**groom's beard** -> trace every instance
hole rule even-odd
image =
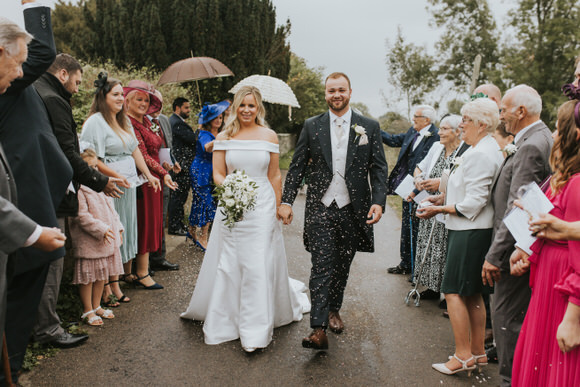
[[[327,100],[327,104],[332,111],[339,112],[346,108],[347,107],[349,103],[349,99],[345,98],[346,99],[333,100],[335,99],[329,100]]]

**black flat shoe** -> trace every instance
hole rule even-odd
[[[159,271],[174,271],[179,270],[179,264],[175,264],[170,262],[165,259],[162,260],[157,262],[153,262],[149,264],[152,270]]]
[[[183,229],[179,229],[177,230],[168,230],[168,234],[170,235],[179,236],[185,236],[187,235],[187,231]]]
[[[439,300],[440,296],[440,292],[436,292],[430,289],[427,289],[420,293],[420,299],[423,300]]]
[[[75,347],[81,344],[88,339],[89,336],[86,334],[72,334],[66,331],[55,339],[44,344],[60,348],[70,348]]]
[[[411,270],[409,268],[405,268],[399,265],[396,266],[388,269],[387,268],[387,272],[391,274],[404,274],[406,275],[411,274]]]

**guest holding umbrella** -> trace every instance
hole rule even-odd
[[[214,104],[205,104],[200,113],[198,122],[201,126],[198,135],[195,157],[190,167],[190,173],[192,188],[192,202],[189,220],[190,224],[187,238],[191,238],[194,243],[204,251],[206,250],[209,233],[209,227],[214,218],[216,209],[216,204],[212,196],[213,188],[213,182],[212,155],[215,138],[223,126],[224,113],[230,105],[230,101],[224,101]]]
[[[163,133],[158,126],[154,127],[146,115],[159,110],[161,102],[155,94],[155,88],[146,82],[138,80],[132,80],[123,89],[125,97],[125,105],[138,142],[138,146],[149,169],[153,175],[163,181],[169,188],[173,189],[177,187],[166,170],[160,164],[159,151],[164,143]],[[164,230],[162,217],[163,205],[163,194],[161,189],[144,184],[138,188],[137,203],[138,242],[136,277],[134,283],[142,286],[149,291],[164,288],[155,282],[149,275],[149,253],[160,250]]]

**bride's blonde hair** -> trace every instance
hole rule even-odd
[[[232,107],[232,113],[228,118],[223,131],[224,135],[228,138],[234,137],[239,131],[241,126],[239,121],[237,112],[244,98],[248,95],[253,95],[257,104],[258,110],[255,122],[258,126],[269,127],[265,120],[265,109],[262,101],[262,97],[259,89],[253,86],[242,86],[235,95]]]

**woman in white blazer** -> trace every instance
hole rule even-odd
[[[490,198],[493,183],[503,160],[500,148],[491,135],[499,123],[499,113],[496,103],[486,98],[480,98],[468,103],[461,108],[463,139],[471,147],[460,157],[455,158],[448,181],[445,195],[430,198],[430,202],[436,205],[420,208],[417,213],[420,218],[428,218],[441,213],[446,215],[446,226],[448,230],[448,247],[444,278],[441,287],[441,292],[445,294],[450,319],[454,333],[456,350],[454,355],[445,363],[433,364],[433,368],[445,374],[454,374],[461,371],[467,371],[469,375],[473,369],[487,365],[487,359],[484,348],[485,324],[486,313],[482,297],[483,292],[489,293],[490,289],[483,286],[481,278],[481,269],[492,239],[493,208]]]

